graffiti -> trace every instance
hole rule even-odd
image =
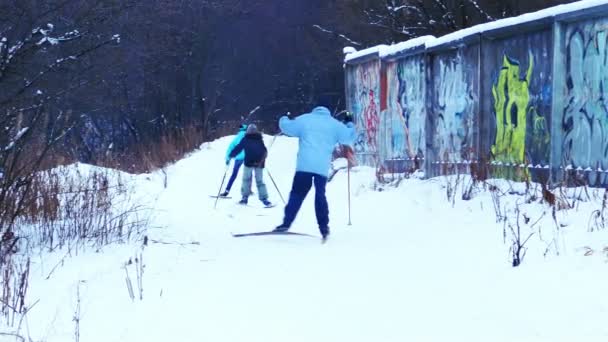
[[[350,109],[354,114],[358,135],[355,144],[355,151],[360,154],[377,154],[378,142],[377,143],[380,118],[378,111],[379,69],[379,62],[376,61],[360,65],[353,66],[348,72],[348,92]]]
[[[426,106],[425,100],[426,87],[424,67],[420,61],[420,57],[399,63],[398,70],[398,102],[397,104],[400,109],[400,116],[403,120],[404,124],[406,151],[409,158],[420,157],[424,155],[423,151],[424,145],[425,110]]]
[[[390,152],[388,156],[394,159],[410,159],[424,156],[425,138],[424,134],[426,106],[425,101],[426,82],[424,76],[424,65],[420,62],[421,57],[417,56],[387,65],[388,90],[388,105],[387,120],[389,127],[386,144]]]
[[[550,146],[551,138],[549,124],[544,116],[539,114],[535,107],[531,107],[529,112],[532,117],[532,133],[530,139],[530,146],[526,148],[526,153],[528,161],[533,162],[535,165],[539,165],[542,161],[546,166],[549,162],[549,157],[548,155],[549,149],[546,147]],[[543,157],[539,159],[534,159],[533,156]]]
[[[399,87],[398,72],[398,66],[399,62],[392,62],[387,64],[386,68],[387,80],[387,109],[385,115],[385,120],[387,127],[384,138],[380,140],[384,144],[383,148],[388,152],[385,154],[387,159],[402,159],[405,155],[405,126],[398,105],[398,91]]]
[[[563,112],[562,127],[564,131],[563,151],[566,162],[573,167],[585,169],[590,168],[594,171],[608,169],[608,101],[606,97],[608,90],[608,70],[607,29],[608,19],[592,23],[581,25],[571,25],[566,31],[566,50],[567,54],[566,73],[566,105]],[[602,172],[599,180],[602,184],[606,182],[606,173]]]
[[[362,103],[366,104],[363,110],[363,116],[364,120],[365,128],[367,132],[367,143],[371,151],[377,151],[377,137],[379,126],[379,119],[378,110],[375,99],[375,92],[371,88],[368,92],[367,97],[364,95],[362,95]]]
[[[435,132],[434,143],[437,149],[438,157],[440,160],[453,162],[462,160],[466,158],[467,148],[471,143],[471,139],[470,132],[473,128],[473,118],[472,114],[473,98],[471,92],[471,87],[467,81],[462,58],[458,56],[455,58],[443,58],[439,60],[439,68],[435,83],[436,86],[435,93],[438,108],[438,120]]]
[[[367,138],[365,132],[361,131],[358,131],[356,139],[354,145],[355,149],[354,147],[355,152],[360,153],[365,153],[367,149]]]
[[[520,66],[519,62],[506,56],[503,57],[503,63],[497,81],[492,88],[492,92],[494,100],[494,107],[496,118],[496,137],[495,144],[490,148],[495,161],[518,165],[524,163],[525,157],[525,146],[526,136],[527,114],[529,106],[530,96],[529,86],[533,70],[533,56],[530,52],[528,68],[524,77],[520,77]]]

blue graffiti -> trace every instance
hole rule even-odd
[[[567,31],[567,63],[566,67],[567,85],[567,99],[562,122],[565,135],[563,141],[565,157],[572,167],[585,169],[590,168],[594,171],[608,169],[608,106],[606,99],[608,88],[608,53],[606,27],[608,20],[599,21],[581,26],[571,26]],[[606,172],[600,174],[600,182],[604,183],[606,179]]]

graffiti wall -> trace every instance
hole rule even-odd
[[[482,112],[492,114],[484,117],[481,132],[481,153],[486,153],[486,160],[491,161],[491,170],[494,176],[508,178],[521,179],[531,174],[542,178],[547,179],[549,170],[551,134],[550,130],[552,91],[552,31],[546,30],[501,40],[489,41],[483,45],[482,54],[483,76],[481,93],[482,97],[481,104]]]
[[[565,94],[564,107],[555,113],[561,117],[563,163],[569,169],[587,172],[588,181],[591,185],[608,183],[608,107],[608,18],[567,25],[565,32],[565,58],[564,62],[566,81],[562,86]]]
[[[430,102],[431,111],[428,115],[428,121],[431,132],[428,153],[429,157],[433,162],[427,166],[427,171],[434,175],[447,173],[461,164],[476,160],[478,134],[476,128],[477,123],[479,84],[478,73],[478,66],[479,44],[469,47],[449,51],[433,56],[431,81],[432,87]]]
[[[458,172],[474,172],[473,165],[482,172],[477,175],[544,182],[608,186],[608,3],[585,9],[576,6],[566,12],[545,17],[535,17],[534,21],[506,21],[504,26],[493,23],[491,27],[436,40],[425,40],[425,45],[420,48],[396,51],[401,47],[391,46],[378,50],[381,57],[373,61],[347,67],[347,95],[349,108],[356,114],[358,137],[356,148],[357,154],[367,158],[365,164],[383,169],[397,161],[423,160],[426,176],[430,177]],[[411,170],[411,163],[404,168]]]
[[[353,65],[347,68],[346,82],[347,102],[347,109],[355,115],[355,122],[357,130],[357,139],[355,143],[355,152],[357,156],[358,163],[364,165],[374,165],[378,162],[379,142],[381,130],[380,113],[380,60],[374,60],[365,63]]]
[[[387,111],[385,115],[388,129],[384,140],[386,155],[386,160],[391,160],[396,167],[387,167],[387,169],[405,170],[424,169],[424,159],[426,147],[425,136],[426,106],[426,100],[425,55],[416,55],[387,63],[386,67],[387,87]]]

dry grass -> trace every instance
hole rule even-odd
[[[94,164],[135,174],[148,173],[162,168],[181,159],[187,154],[199,147],[204,141],[202,132],[199,127],[189,126],[170,133],[163,134],[153,141],[138,143],[132,146],[126,151],[108,151],[102,156],[98,157]]]

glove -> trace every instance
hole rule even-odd
[[[353,116],[351,112],[347,111],[345,114],[343,121],[345,124],[352,123],[353,121]]]
[[[230,163],[230,159],[226,159],[226,162],[225,160],[227,167]]]

